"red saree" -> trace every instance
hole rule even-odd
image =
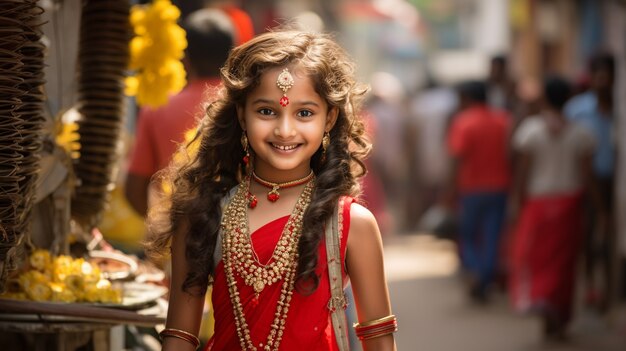
[[[280,350],[306,350],[325,351],[338,350],[327,306],[330,296],[330,289],[324,240],[320,244],[317,271],[320,281],[318,288],[311,294],[306,296],[294,291],[287,317],[284,333],[280,345]],[[246,320],[249,326],[252,340],[255,345],[265,342],[273,320],[281,290],[282,280],[263,289],[256,301],[253,289],[245,284],[239,275],[235,274],[238,289]],[[209,341],[205,350],[220,351],[228,351],[241,350],[236,328],[233,309],[226,281],[223,262],[219,261],[215,274],[212,295],[212,304],[214,308],[215,329],[213,337]],[[251,234],[252,244],[261,262],[267,262],[271,256],[289,216],[285,216],[269,222]],[[344,280],[346,280],[344,261],[350,222],[350,206],[353,200],[346,198],[339,202],[342,210],[340,219],[343,223],[341,231],[341,252]]]
[[[548,308],[557,313],[565,321],[569,320],[572,310],[575,281],[576,260],[580,247],[582,236],[582,197],[580,193],[531,198],[524,205],[518,225],[514,234],[511,259],[510,288],[512,302],[517,309],[526,311],[535,307]]]

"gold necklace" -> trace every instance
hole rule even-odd
[[[306,185],[297,201],[271,257],[267,264],[260,264],[253,250],[248,225],[247,208],[250,178],[249,176],[240,184],[237,192],[224,212],[222,227],[224,235],[222,246],[224,254],[224,268],[230,297],[233,307],[238,336],[242,350],[277,350],[284,331],[287,314],[294,288],[298,254],[297,249],[302,226],[303,215],[310,202],[313,185],[313,177]],[[257,299],[264,288],[284,278],[275,316],[265,344],[261,343],[257,347],[251,339],[249,327],[246,321],[235,279],[235,273],[239,274],[247,285],[253,287]]]
[[[232,201],[233,218],[242,220],[236,220],[226,224],[226,229],[231,235],[232,244],[237,259],[242,263],[235,266],[236,270],[244,280],[247,285],[252,287],[257,295],[267,286],[271,285],[281,279],[290,265],[289,244],[293,242],[293,237],[301,225],[303,211],[299,213],[298,202],[283,231],[280,238],[268,263],[264,265],[259,261],[251,243],[248,227],[248,216],[246,206],[240,207],[240,202],[246,203],[245,196],[239,196],[235,196]],[[302,194],[311,192],[312,182],[305,187]],[[249,189],[240,187],[241,194],[247,194]],[[250,184],[248,179],[244,184]],[[298,227],[296,231],[292,229]]]

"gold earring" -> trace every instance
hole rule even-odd
[[[245,153],[244,158],[243,156],[243,161],[245,165],[248,165],[250,159],[249,148],[248,139],[245,131],[243,131],[240,141],[243,149]]]
[[[322,150],[323,148],[322,156],[322,161],[325,161],[326,157],[326,152],[328,147],[330,143],[330,137],[329,132],[325,132],[322,141]]]
[[[324,152],[327,150],[328,146],[330,143],[330,137],[329,132],[325,132],[322,141],[322,147]]]

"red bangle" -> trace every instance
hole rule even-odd
[[[368,322],[354,324],[355,331],[357,336],[360,340],[365,340],[374,338],[393,333],[397,331],[397,321],[394,315],[389,316]]]
[[[199,338],[190,333],[183,330],[176,329],[170,328],[166,328],[159,333],[162,340],[165,337],[174,337],[188,342],[193,345],[196,350],[200,344]]]

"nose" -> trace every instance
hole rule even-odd
[[[278,120],[278,123],[274,131],[274,135],[279,138],[286,139],[292,137],[296,135],[295,125],[293,120],[287,114],[283,114]]]

